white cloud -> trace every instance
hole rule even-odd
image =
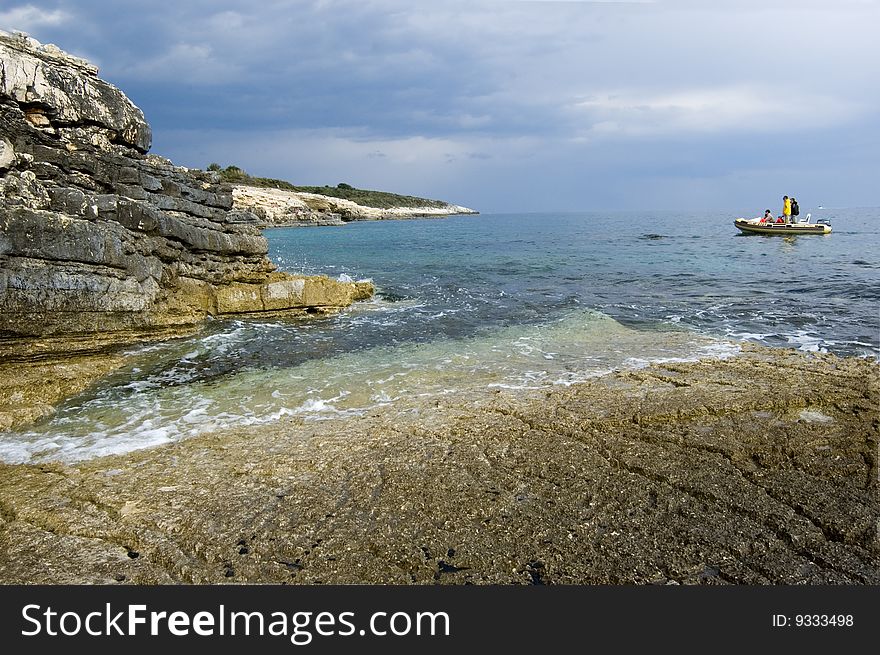
[[[404,0],[272,0],[256,5],[239,0],[203,0],[173,3],[113,3],[108,0],[38,0],[7,11],[6,5],[30,0],[5,0],[0,16],[14,28],[43,23],[33,36],[80,55],[85,47],[106,63],[105,76],[143,106],[153,122],[155,151],[185,165],[237,164],[255,174],[324,184],[340,181],[488,206],[493,193],[511,207],[515,195],[536,187],[575,206],[587,191],[614,200],[610,191],[619,179],[621,198],[660,174],[705,180],[755,166],[754,152],[786,150],[785,166],[834,160],[844,179],[856,179],[863,168],[876,176],[877,118],[880,105],[880,42],[873,36],[880,17],[880,2],[789,0],[665,0],[656,3],[457,0],[417,3]],[[659,182],[656,200],[679,195]],[[458,193],[468,188],[476,200]]]
[[[11,8],[0,12],[0,28],[8,30],[15,30],[29,33],[43,26],[57,26],[62,24],[70,17],[64,10],[44,10],[29,4]]]
[[[479,180],[490,169],[502,172],[530,161],[542,146],[540,140],[533,137],[512,138],[468,137],[431,137],[375,138],[356,130],[279,130],[257,134],[214,131],[168,131],[160,133],[154,143],[154,150],[179,164],[203,168],[210,162],[217,162],[224,166],[234,164],[254,175],[285,179],[297,184],[310,185],[336,184],[343,181],[361,188],[372,188],[446,200],[460,204],[484,204],[476,195],[463,192],[469,186],[481,187]]]
[[[594,4],[653,4],[658,0],[507,0],[508,2],[533,3],[547,2],[556,3],[569,2],[573,3]]]
[[[123,72],[136,79],[145,79],[213,85],[220,85],[228,83],[232,77],[241,72],[241,67],[217,56],[210,45],[195,43],[177,43],[164,52],[154,57],[140,61],[127,67]]]
[[[750,86],[721,86],[696,88],[652,95],[643,91],[617,91],[601,93],[575,103],[573,109],[581,114],[586,126],[578,135],[583,139],[612,135],[635,137],[695,133],[785,131],[837,126],[863,114],[862,106],[832,96],[810,95],[799,89],[766,88]]]
[[[228,10],[217,13],[211,16],[207,19],[206,24],[213,33],[222,32],[226,33],[229,32],[237,33],[246,26],[245,16],[236,11]]]

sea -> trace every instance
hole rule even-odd
[[[129,348],[125,366],[81,394],[63,403],[55,415],[22,431],[0,434],[0,460],[7,462],[78,461],[160,445],[203,433],[297,418],[302,423],[349,421],[373,412],[421,413],[437,403],[476,401],[490,393],[527,394],[657,362],[735,357],[745,341],[776,347],[878,359],[880,345],[880,208],[813,210],[811,218],[831,221],[831,235],[765,236],[740,234],[733,224],[736,213],[674,211],[480,214],[434,219],[356,222],[340,227],[277,228],[266,231],[272,260],[285,272],[326,275],[343,280],[372,280],[376,296],[328,317],[214,320],[196,336]]]

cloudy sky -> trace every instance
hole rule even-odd
[[[23,31],[97,63],[101,76],[122,89],[144,112],[153,129],[153,151],[188,167],[235,164],[253,174],[286,179],[298,184],[347,184],[448,200],[487,212],[559,210],[680,208],[761,212],[780,204],[782,194],[796,195],[804,211],[816,206],[876,206],[880,163],[880,0],[603,1],[431,0],[178,0],[174,3],[115,0],[2,0],[0,29]]]

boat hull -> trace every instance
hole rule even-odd
[[[760,223],[756,221],[739,218],[734,221],[734,225],[744,233],[754,234],[777,235],[818,234],[829,234],[832,230],[831,226],[823,223],[798,223],[792,224]]]

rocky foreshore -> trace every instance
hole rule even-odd
[[[369,207],[347,200],[319,194],[243,185],[234,185],[233,194],[235,207],[252,212],[259,218],[261,227],[275,227],[339,225],[354,221],[407,219],[414,218],[436,218],[464,214],[478,214],[476,210],[453,204],[445,204],[439,207],[428,206],[382,208]]]
[[[203,435],[168,446],[74,464],[0,465],[0,581],[7,583],[259,583],[506,584],[880,584],[880,497],[878,493],[878,374],[877,362],[746,346],[739,358],[651,366],[525,397],[506,392],[380,410],[359,419],[310,423],[288,418],[273,424]]]
[[[0,32],[0,374],[0,430],[45,415],[54,403],[106,372],[118,358],[117,345],[193,333],[208,317],[273,313],[304,314],[332,312],[373,294],[371,283],[280,273],[267,257],[268,245],[255,214],[234,207],[232,186],[222,183],[218,173],[189,170],[149,153],[152,132],[142,113],[120,90],[98,77],[97,68],[50,45],[41,44],[25,35]]]
[[[204,434],[165,446],[78,463],[0,464],[0,583],[73,583],[692,584],[880,584],[880,499],[878,495],[878,366],[874,361],[746,346],[738,358],[654,366],[529,395],[505,390],[402,400],[355,419],[309,422],[288,416],[273,423]],[[371,283],[281,274],[268,259],[262,227],[294,222],[389,219],[419,207],[373,216],[330,199],[262,193],[253,206],[215,173],[190,170],[148,153],[152,135],[142,112],[86,62],[20,35],[0,36],[0,431],[49,415],[55,404],[122,364],[126,344],[190,334],[213,316],[329,313],[372,294]]]

